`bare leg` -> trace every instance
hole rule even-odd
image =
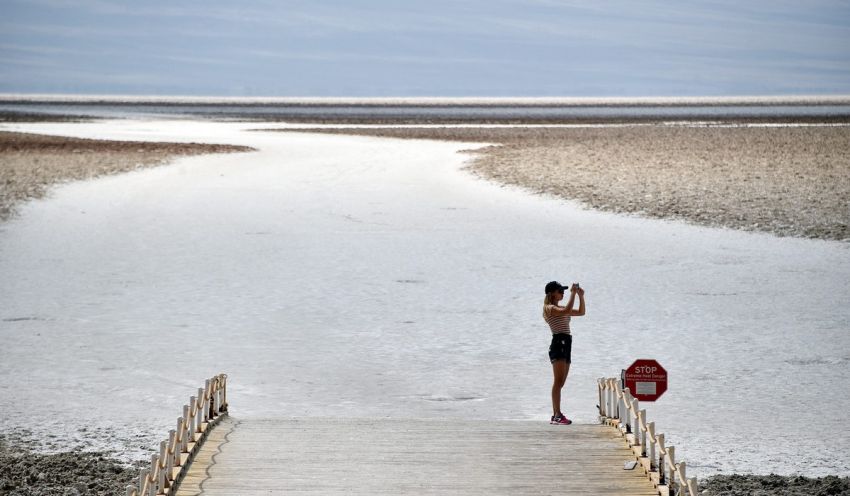
[[[557,360],[552,363],[553,367],[552,401],[553,411],[553,415],[557,415],[561,414],[560,403],[561,405],[561,391],[565,383],[569,370],[570,364],[564,360]]]

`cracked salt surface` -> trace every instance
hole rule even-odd
[[[237,123],[121,121],[88,123],[4,125],[8,129],[99,138],[228,143],[254,146],[259,152],[178,159],[173,165],[57,187],[47,200],[29,202],[0,233],[0,434],[40,442],[43,449],[109,448],[125,459],[142,459],[168,435],[188,398],[214,373],[228,372],[230,409],[238,416],[313,416],[516,419],[549,420],[550,367],[547,359],[548,329],[540,316],[544,283],[580,281],[587,291],[588,315],[573,320],[574,361],[565,392],[565,411],[578,422],[596,422],[596,378],[615,375],[636,358],[657,358],[669,372],[670,386],[658,403],[642,405],[694,476],[723,472],[850,474],[842,414],[850,408],[844,385],[850,383],[850,247],[845,243],[791,239],[587,211],[565,202],[478,180],[460,170],[470,144],[321,135],[249,132]]]

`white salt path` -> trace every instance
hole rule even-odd
[[[204,378],[226,371],[232,412],[243,417],[305,417],[548,420],[551,369],[546,356],[549,332],[539,313],[546,281],[581,282],[588,292],[588,316],[574,320],[573,368],[565,392],[565,410],[580,423],[596,422],[596,377],[615,375],[635,358],[656,358],[668,369],[671,386],[659,403],[643,405],[695,476],[724,471],[850,475],[843,414],[850,409],[850,297],[850,244],[790,239],[585,211],[572,204],[479,180],[460,169],[472,144],[245,131],[246,124],[175,121],[120,121],[88,123],[4,125],[9,129],[97,138],[230,143],[257,147],[259,152],[185,158],[169,166],[57,187],[49,199],[25,204],[19,217],[0,226],[0,432],[43,439],[59,448],[74,440],[133,456],[158,444]]]

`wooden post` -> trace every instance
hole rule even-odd
[[[207,410],[207,394],[206,390],[199,389],[198,410],[198,415],[199,417],[198,422],[199,426],[207,421],[208,408]]]
[[[618,401],[616,385],[613,379],[609,379],[608,384],[609,397],[610,409],[610,418],[619,418],[618,409]]]
[[[649,459],[650,461],[650,471],[656,470],[657,466],[655,456],[656,447],[655,424],[654,422],[650,422],[648,426],[650,445]]]
[[[610,401],[610,397],[609,390],[607,386],[607,379],[608,378],[604,379],[602,384],[603,392],[603,396],[604,396],[603,400],[605,403],[605,417],[610,418],[611,416]]]
[[[177,449],[177,438],[175,430],[170,430],[169,433],[168,448],[166,466],[166,477],[169,482],[169,487],[174,480],[173,475],[173,470],[175,463],[175,456],[176,454],[179,461],[179,451],[181,450]]]
[[[221,406],[224,410],[225,412],[227,408],[226,387],[226,383],[227,375],[223,374],[219,377],[221,377],[222,385],[222,406]]]
[[[185,452],[185,436],[183,432],[184,420],[185,417],[179,417],[177,420],[177,437],[176,456],[175,458],[176,462],[175,466],[181,466],[180,457],[180,453]],[[185,406],[184,408],[184,415],[185,413]]]
[[[633,430],[635,437],[635,445],[641,446],[640,436],[641,434],[640,418],[639,413],[639,402],[636,398],[632,398],[632,410],[634,417],[635,422]]]
[[[698,483],[696,478],[690,478],[687,482],[688,491],[690,495],[695,496],[699,494],[698,491]]]
[[[220,406],[221,402],[220,403],[222,385],[221,381],[217,379],[214,384],[214,396],[216,401],[216,405],[215,409],[217,415],[220,410]]]
[[[145,496],[145,483],[147,483],[149,470],[147,469],[141,469],[139,480],[138,492],[140,496]]]
[[[211,422],[218,415],[216,407],[216,396],[215,392],[211,391],[208,400],[208,405],[207,407],[208,417]]]
[[[219,408],[219,412],[222,412],[226,407],[226,377],[222,377],[219,381],[219,395],[220,401]]]
[[[205,382],[204,395],[204,419],[207,423],[212,417],[211,412],[209,406],[212,402],[211,401],[211,382],[208,378]]]
[[[658,455],[659,453],[658,462],[659,480],[659,484],[666,484],[666,474],[665,459],[664,434],[658,434],[656,438],[658,442]]]
[[[187,426],[189,421],[189,409],[187,405],[183,405],[183,416],[180,424],[179,429],[181,440],[181,453],[186,453],[188,449],[188,430]]]
[[[638,424],[640,436],[641,453],[641,457],[647,457],[647,449],[646,445],[647,441],[646,430],[644,426],[646,425],[646,410],[639,410],[639,415]]]
[[[191,411],[190,404],[184,404],[183,407],[183,417],[184,429],[186,424],[190,421],[190,417]]]
[[[198,401],[197,408],[198,412],[197,425],[197,431],[201,433],[201,427],[205,419],[206,412],[205,411],[205,403],[206,399],[205,396],[206,394],[204,388],[198,388]]]
[[[157,485],[159,491],[163,491],[167,486],[166,468],[168,464],[167,462],[168,458],[166,441],[162,441],[160,444],[160,453],[158,461],[159,468],[158,487]]]
[[[188,416],[187,429],[189,433],[189,441],[194,443],[195,439],[194,432],[195,434],[195,419],[196,415],[195,408],[196,402],[196,398],[194,395],[190,397],[188,408]]]
[[[619,386],[619,385],[615,383],[615,391],[616,413],[616,418],[621,421],[622,419],[622,391]]]
[[[621,392],[618,388],[615,391],[615,399],[616,405],[615,409],[616,413],[615,419],[616,418],[621,421],[622,419],[621,410],[622,412],[621,405]]]
[[[618,418],[622,420],[623,417],[626,413],[626,393],[629,391],[626,389],[624,389],[618,386],[617,388],[618,412],[620,415]]]
[[[196,419],[196,432],[201,433],[201,426],[204,419],[204,389],[199,387],[198,392],[196,408],[197,412]]]
[[[150,477],[149,475],[150,482],[148,486],[148,496],[156,496],[158,488],[157,489],[158,473],[158,458],[159,458],[157,454],[151,454],[151,462]]]
[[[625,417],[625,421],[624,421],[626,432],[627,434],[632,432],[631,429],[631,416],[627,406],[629,404],[630,392],[629,388],[625,388],[623,391],[623,397],[622,401],[623,405],[623,409],[622,411]],[[623,418],[621,415],[621,423]]]
[[[598,404],[599,416],[603,418],[604,414],[605,406],[603,402],[603,390],[600,377],[599,379],[598,377],[597,382]]]
[[[668,486],[670,494],[675,494],[676,475],[675,472],[676,467],[675,460],[675,446],[671,446],[667,448],[668,460],[668,465],[670,472]]]
[[[197,413],[196,410],[196,404],[197,400],[195,395],[191,395],[189,402],[189,420],[188,427],[190,434],[190,442],[194,442],[195,438],[194,434],[195,432],[195,425]]]

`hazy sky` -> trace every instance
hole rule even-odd
[[[652,96],[814,94],[850,94],[850,2],[835,0],[794,1],[778,0],[688,1],[428,0],[181,1],[173,0],[0,0],[0,92],[260,96]]]

